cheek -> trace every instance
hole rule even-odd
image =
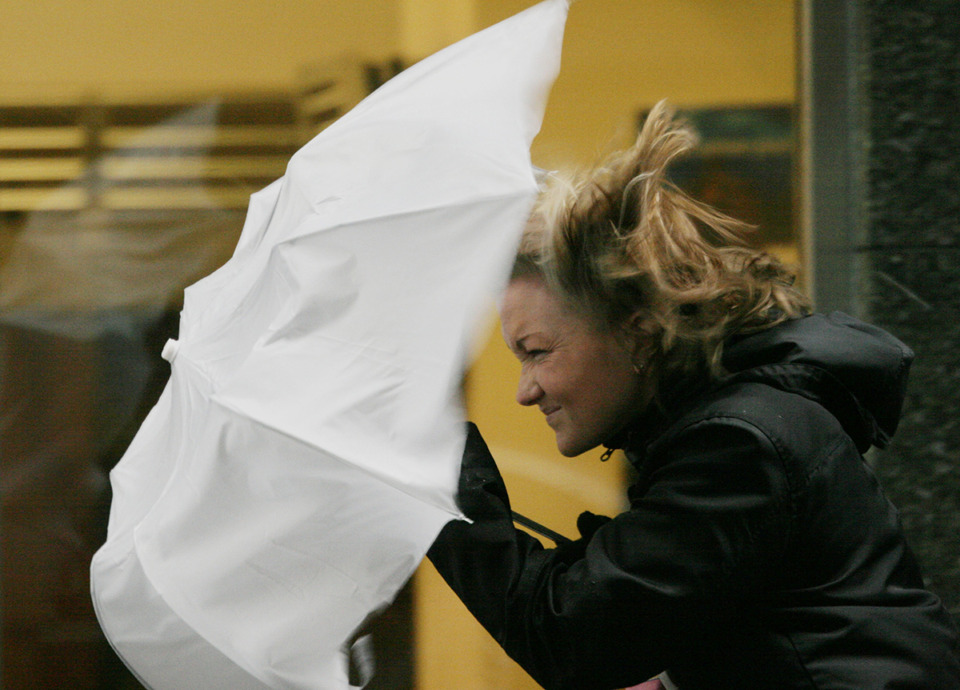
[[[552,386],[554,400],[561,404],[580,420],[586,422],[606,416],[621,395],[624,383],[617,378],[616,374],[605,367],[592,366],[568,370],[562,375],[554,376],[547,380],[545,390],[551,390]]]
[[[556,361],[544,366],[541,370],[539,380],[544,391],[551,395],[567,406],[572,406],[594,397],[596,385],[595,373],[576,360],[559,357]]]
[[[547,397],[554,401],[568,404],[570,396],[569,392],[571,388],[576,388],[568,383],[568,378],[563,371],[551,366],[544,365],[538,368],[534,375],[537,384]]]
[[[559,353],[555,357],[537,367],[537,382],[551,401],[562,405],[583,421],[602,422],[603,418],[615,413],[615,408],[632,405],[636,377],[629,359],[623,349],[615,345],[593,341],[587,343],[579,342]]]
[[[622,410],[629,410],[635,405],[639,396],[639,381],[629,361],[624,358],[614,356],[620,353],[606,353],[606,358],[601,360],[602,364],[596,372],[589,389],[592,404],[596,406],[598,414],[618,416]]]

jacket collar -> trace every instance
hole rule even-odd
[[[669,385],[663,386],[659,396],[603,444],[610,451],[623,450],[627,458],[636,469],[640,470],[644,462],[647,448],[687,411],[702,394],[721,384],[705,376],[693,377],[676,381]]]

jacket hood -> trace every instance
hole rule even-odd
[[[898,425],[905,393],[908,373],[914,354],[910,348],[888,333],[840,312],[816,314],[782,323],[770,329],[727,341],[722,362],[731,376],[724,382],[759,381],[785,391],[800,394],[821,404],[837,418],[863,453],[872,445],[883,448],[890,441]]]

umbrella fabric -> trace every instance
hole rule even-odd
[[[548,0],[418,63],[385,85],[294,155],[284,177],[253,196],[236,251],[222,268],[186,290],[179,338],[163,349],[173,371],[163,394],[111,476],[114,493],[108,537],[92,563],[92,594],[103,630],[121,657],[150,689],[346,688],[343,645],[370,614],[387,605],[414,571],[444,522],[460,516],[454,500],[463,435],[459,388],[466,360],[493,295],[502,285],[536,189],[528,148],[540,125],[546,96],[558,70],[567,0]]]

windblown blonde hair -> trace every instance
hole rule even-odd
[[[596,319],[601,327],[621,329],[639,342],[636,366],[647,374],[651,398],[666,379],[701,374],[720,376],[724,340],[732,335],[761,330],[808,312],[808,302],[793,286],[793,277],[775,257],[751,247],[746,238],[752,228],[687,196],[667,179],[668,166],[696,146],[696,135],[675,117],[672,109],[663,101],[653,107],[633,147],[614,154],[593,170],[570,175],[549,174],[522,239],[513,276],[537,273],[573,308]]]

